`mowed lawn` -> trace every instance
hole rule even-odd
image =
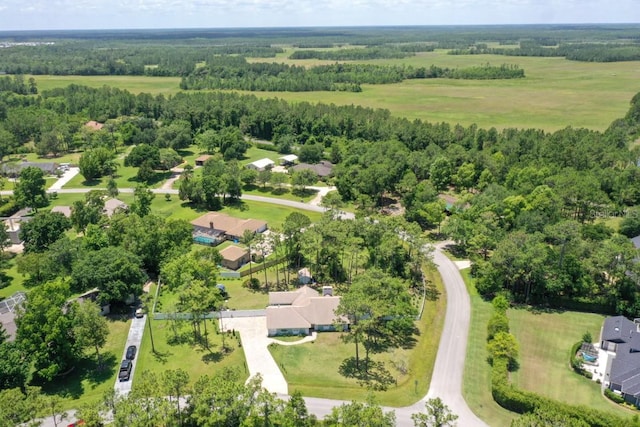
[[[189,375],[191,385],[202,375],[213,375],[225,368],[236,368],[242,377],[248,378],[243,349],[239,346],[238,341],[229,334],[226,338],[226,343],[232,350],[222,354],[222,336],[217,334],[214,325],[211,320],[207,320],[209,349],[192,342],[193,338],[192,329],[189,323],[184,323],[180,328],[179,337],[177,341],[173,339],[174,335],[170,321],[151,320],[151,334],[149,330],[149,323],[147,323],[138,357],[134,378],[134,389],[137,380],[147,371],[161,374],[166,370],[184,369]],[[151,335],[153,335],[153,341],[156,352],[152,352]]]
[[[346,378],[340,374],[338,368],[345,359],[356,356],[354,343],[345,344],[341,339],[341,333],[319,333],[316,342],[292,346],[270,345],[271,354],[283,371],[291,392],[298,390],[305,396],[309,396],[345,400],[357,400],[364,401],[370,393],[367,388],[359,385],[356,380]],[[377,402],[381,404],[396,407],[406,406],[415,403],[427,393],[430,382],[446,310],[446,298],[439,275],[435,272],[430,274],[430,278],[435,284],[441,296],[435,301],[428,301],[422,318],[416,325],[420,332],[415,347],[409,350],[397,349],[391,352],[371,356],[374,361],[384,362],[385,367],[397,382],[389,387],[387,391],[374,393]],[[404,375],[398,367],[403,366],[408,367],[408,372]],[[363,358],[364,350],[361,346],[360,354]]]
[[[511,377],[514,385],[523,389],[532,391],[559,401],[576,405],[584,405],[597,409],[620,414],[626,412],[613,405],[601,395],[600,385],[574,373],[569,366],[570,349],[573,344],[580,341],[585,332],[589,332],[594,340],[598,340],[605,316],[591,313],[569,312],[537,312],[524,309],[510,309],[507,314],[509,318],[512,332],[517,338],[521,346],[519,359],[520,367]]]
[[[486,347],[487,324],[492,312],[492,307],[490,303],[483,300],[478,294],[472,279],[469,275],[470,268],[461,271],[471,298],[471,319],[468,337],[467,351],[463,381],[463,395],[471,410],[489,425],[493,427],[509,427],[512,421],[518,415],[501,407],[493,400],[491,390],[491,368],[487,361],[488,353]],[[513,328],[513,320],[510,324]]]
[[[512,385],[530,391],[570,404],[586,406],[623,415],[627,412],[608,402],[601,394],[599,385],[573,372],[569,365],[569,354],[572,345],[581,339],[584,333],[589,331],[594,339],[598,339],[604,316],[591,313],[569,312],[540,312],[524,309],[510,309],[507,314],[510,321],[510,329],[520,344],[519,369],[511,375]],[[493,401],[491,394],[490,378],[491,372],[487,359],[486,342],[486,326],[492,311],[492,306],[478,295],[467,270],[463,270],[463,275],[471,296],[472,306],[472,315],[466,359],[463,391],[465,399],[473,411],[491,426],[506,427],[510,425],[512,419],[519,415],[502,408]]]
[[[96,370],[95,350],[91,349],[85,350],[85,359],[76,366],[74,371],[66,377],[57,380],[44,386],[42,391],[46,394],[55,394],[63,398],[62,405],[64,409],[78,408],[84,404],[102,400],[104,393],[113,388],[118,375],[118,369],[124,350],[131,322],[128,318],[108,317],[109,334],[106,345],[100,350],[105,367],[101,371]]]

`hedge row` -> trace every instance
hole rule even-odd
[[[518,389],[511,384],[508,377],[509,361],[508,357],[493,357],[491,379],[492,395],[496,403],[508,410],[521,414],[535,411],[540,408],[553,413],[585,422],[587,425],[595,427],[638,426],[637,422],[581,405],[571,405],[559,402],[542,396],[535,393]]]

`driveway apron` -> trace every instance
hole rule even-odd
[[[262,386],[270,392],[280,394],[288,394],[288,385],[282,373],[268,350],[268,346],[271,341],[267,336],[266,316],[260,316],[258,317],[230,318],[224,318],[220,320],[222,330],[232,330],[239,331],[248,369],[251,377],[260,374],[263,380]]]

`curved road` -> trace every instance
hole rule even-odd
[[[435,248],[434,259],[445,286],[447,297],[446,316],[430,386],[428,394],[414,405],[401,408],[385,408],[385,410],[395,410],[398,426],[413,426],[411,414],[424,411],[424,401],[434,397],[440,397],[458,417],[458,425],[466,427],[486,427],[487,425],[470,410],[462,395],[462,383],[471,312],[470,299],[463,280],[456,265],[442,253],[443,243]],[[305,203],[254,195],[243,195],[242,199],[282,205],[310,211],[325,212],[325,208]],[[309,412],[321,418],[330,413],[331,408],[346,402],[328,399],[305,398]],[[85,193],[92,189],[64,189],[56,190],[59,194],[70,193]],[[178,190],[168,189],[152,189],[155,194],[177,194]],[[125,193],[132,193],[134,189],[124,188],[119,191]],[[343,218],[354,218],[352,213],[343,213]],[[1,191],[1,195],[10,195],[13,191]]]
[[[459,426],[468,427],[487,427],[487,425],[473,413],[466,403],[462,395],[462,384],[471,311],[470,298],[463,280],[456,265],[442,252],[442,247],[447,243],[442,243],[435,247],[434,259],[446,289],[447,301],[446,316],[428,394],[415,404],[407,407],[399,408],[383,408],[387,411],[394,410],[396,414],[397,426],[402,427],[414,426],[411,414],[424,411],[424,405],[427,399],[438,397],[459,417],[457,421]],[[345,402],[329,399],[305,398],[308,410],[320,418],[331,413],[331,408]]]

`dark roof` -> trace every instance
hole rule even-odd
[[[313,171],[320,177],[325,177],[331,175],[332,171],[334,165],[330,162],[326,161],[321,161],[320,163],[316,164],[301,163],[292,167],[293,170],[296,171],[308,169]]]
[[[613,384],[619,385],[622,393],[631,395],[636,397],[640,396],[640,324],[621,316],[609,317],[605,320],[602,332],[602,340],[617,343],[615,358],[611,361],[610,382]]]
[[[2,164],[1,168],[2,172],[9,175],[19,175],[22,170],[28,167],[35,167],[42,170],[44,172],[50,174],[54,174],[56,171],[58,166],[57,163],[51,162],[36,162],[22,161],[22,162]]]

